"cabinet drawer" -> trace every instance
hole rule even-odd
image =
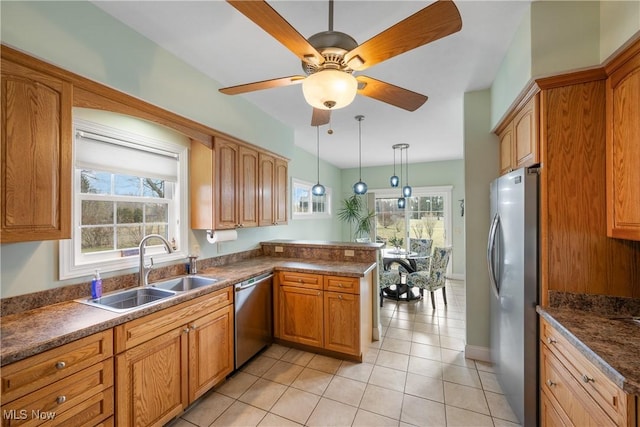
[[[324,276],[324,291],[343,292],[356,294],[360,294],[360,289],[359,284],[360,282],[358,278],[349,277],[333,276]]]
[[[113,355],[113,333],[110,329],[39,354],[6,366],[2,368],[2,400],[6,403],[18,398],[98,363]]]
[[[552,353],[562,360],[566,360],[566,367],[581,384],[585,390],[606,412],[617,423],[623,422],[626,418],[626,394],[608,378],[606,377],[604,373],[585,358],[570,342],[548,323],[542,319],[541,324],[542,339]]]
[[[323,276],[314,274],[305,273],[287,272],[283,271],[278,274],[279,284],[281,286],[292,286],[301,288],[314,289],[322,290],[323,286]]]
[[[552,400],[548,397],[546,392],[542,388],[541,392],[540,409],[540,422],[542,427],[554,427],[558,426],[563,427],[571,427],[572,424],[562,409],[556,406]]]
[[[231,304],[233,300],[232,287],[228,287],[195,299],[126,323],[115,327],[115,352],[119,353],[163,334],[181,325],[192,321],[199,317]]]
[[[36,426],[47,420],[54,421],[54,425],[82,425],[95,422],[105,418],[113,413],[113,358],[101,362],[2,406],[3,420],[3,426]]]
[[[541,382],[542,390],[558,402],[560,407],[575,426],[613,426],[617,425],[587,392],[579,381],[553,353],[546,345],[541,345]]]

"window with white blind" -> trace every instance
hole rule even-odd
[[[90,275],[98,268],[102,272],[118,270],[137,266],[139,259],[138,246],[143,237],[150,234],[158,234],[166,238],[174,246],[175,252],[167,255],[162,245],[153,246],[147,245],[145,255],[154,255],[154,261],[158,263],[186,257],[187,233],[186,225],[182,225],[181,212],[187,212],[185,196],[187,147],[176,143],[158,140],[78,119],[74,122],[75,154],[73,197],[73,229],[71,241],[62,241],[60,247],[60,279]]]

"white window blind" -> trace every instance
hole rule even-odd
[[[162,150],[148,147],[138,144],[84,131],[76,131],[76,167],[89,169],[106,170],[112,172],[159,179],[174,182],[178,181],[179,165],[177,154]]]

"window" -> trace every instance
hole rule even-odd
[[[172,243],[176,252],[167,255],[162,245],[147,245],[145,254],[157,254],[156,263],[185,257],[187,250],[187,228],[181,224],[181,212],[186,212],[186,199],[180,185],[187,182],[186,171],[187,147],[175,142],[162,141],[78,119],[74,122],[75,147],[75,160],[73,194],[73,215],[74,221],[71,241],[61,241],[60,246],[60,279],[91,275],[96,268],[103,272],[136,267],[139,260],[138,245],[143,237],[150,234],[159,234]]]
[[[400,209],[396,206],[400,190],[375,190],[376,202],[376,240],[381,241],[388,241],[391,237],[402,238],[404,247],[408,247],[408,239],[415,238],[427,238],[433,241],[432,247],[450,246],[451,214],[451,187],[425,187],[421,188],[413,188],[413,196],[407,199],[406,209]]]
[[[329,218],[331,215],[331,189],[325,186],[325,193],[322,197],[313,195],[311,190],[314,184],[296,179],[292,177],[292,208],[291,210],[293,219],[316,219],[324,217]]]

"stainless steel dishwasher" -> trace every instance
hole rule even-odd
[[[267,273],[247,280],[235,285],[235,329],[235,369],[240,367],[263,348],[271,343],[273,339],[272,326],[273,322],[272,307],[272,288],[273,274]]]

